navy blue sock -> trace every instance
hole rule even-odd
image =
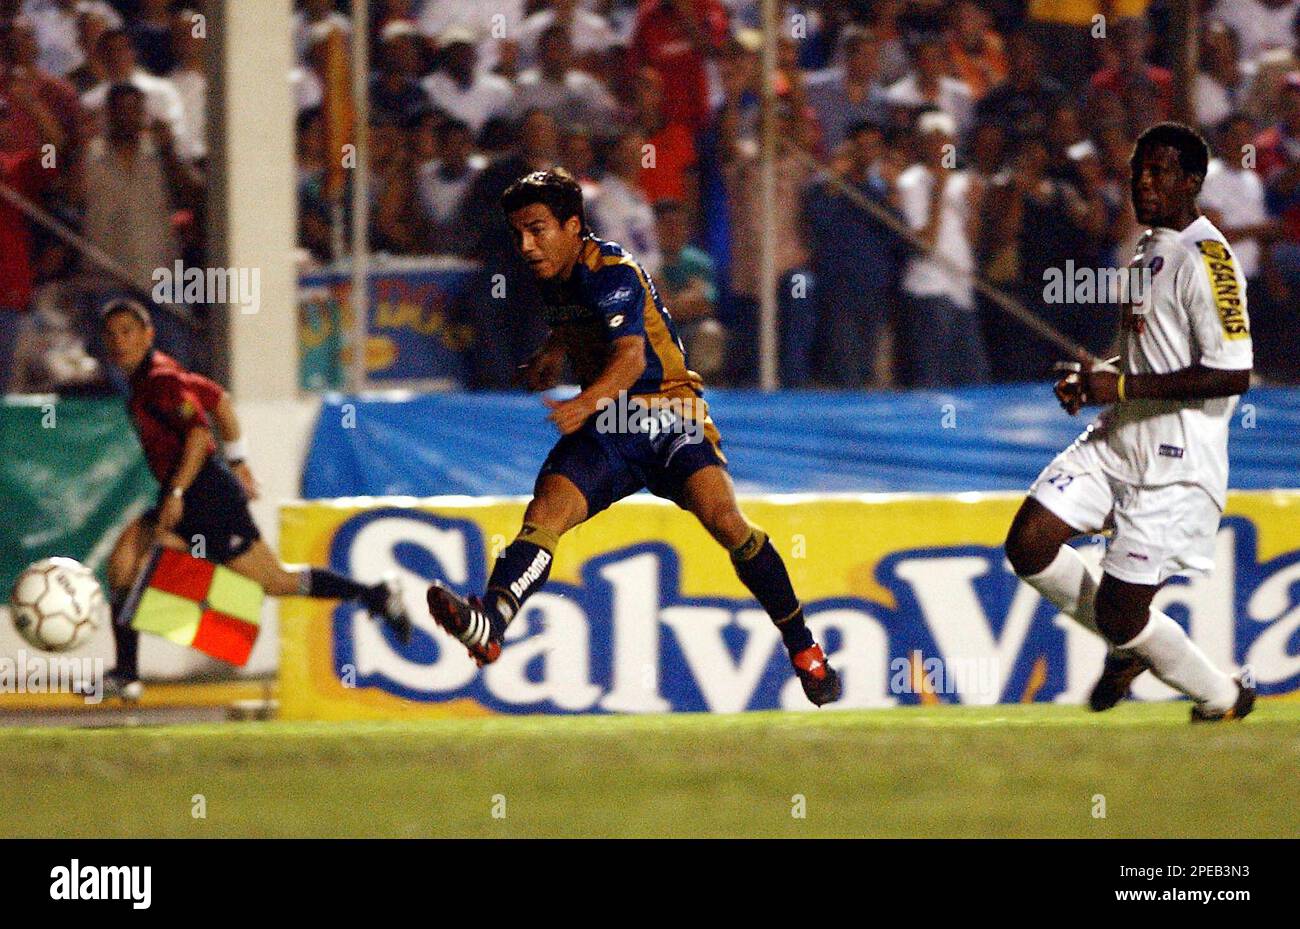
[[[815,644],[813,638],[805,623],[802,608],[794,592],[787,570],[781,557],[762,530],[755,528],[747,540],[731,554],[737,575],[776,624],[788,651],[793,655]]]
[[[501,634],[509,623],[519,612],[528,597],[543,586],[548,578],[558,537],[554,533],[530,524],[525,524],[519,535],[505,550],[497,560],[490,575],[484,601],[495,636]]]
[[[385,612],[388,593],[384,584],[366,585],[327,569],[310,568],[304,573],[305,581],[301,590],[302,595],[313,598],[351,600],[359,601],[372,614],[379,615]]]
[[[128,625],[119,623],[119,616],[129,593],[128,589],[114,592],[110,602],[110,608],[112,620],[111,625],[115,649],[115,662],[114,671],[123,678],[134,681],[138,678],[138,651],[139,633]]]

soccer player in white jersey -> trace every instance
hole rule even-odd
[[[1057,381],[1056,395],[1071,416],[1086,404],[1106,407],[1078,439],[1041,473],[1013,521],[1006,543],[1007,556],[1018,575],[1062,611],[1101,636],[1112,646],[1104,670],[1089,700],[1093,710],[1107,710],[1126,695],[1133,680],[1146,669],[1193,700],[1192,721],[1240,719],[1252,710],[1256,692],[1247,670],[1234,677],[1215,667],[1172,618],[1150,607],[1155,594],[1171,576],[1205,574],[1212,568],[1215,539],[1227,491],[1229,423],[1239,396],[1248,389],[1253,361],[1243,274],[1224,235],[1194,206],[1209,161],[1206,143],[1194,130],[1177,123],[1160,123],[1140,135],[1131,158],[1131,192],[1137,220],[1147,226],[1130,267],[1144,271],[1145,293],[1133,290],[1120,327],[1119,366],[1095,365]],[[1097,580],[1067,540],[1114,528]]]

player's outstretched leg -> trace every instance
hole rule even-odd
[[[532,592],[542,587],[548,578],[559,536],[553,531],[525,521],[519,534],[501,554],[494,565],[485,594],[481,597],[462,598],[440,581],[435,581],[428,591],[427,599],[431,615],[438,624],[464,644],[472,657],[481,666],[491,663],[499,657],[506,628]]]
[[[480,666],[491,663],[499,657],[506,628],[519,613],[526,599],[544,585],[549,576],[555,550],[562,534],[583,521],[587,514],[586,498],[568,478],[557,474],[548,474],[539,479],[534,497],[526,511],[520,533],[495,561],[484,596],[464,598],[437,580],[426,593],[430,613],[437,624],[461,642]]]
[[[1097,580],[1076,550],[1065,543],[1083,533],[1066,523],[1031,496],[1025,500],[1012,523],[1005,545],[1007,556],[1018,576],[1064,613],[1103,639],[1094,615]],[[1089,696],[1089,707],[1098,712],[1110,709],[1128,695],[1133,681],[1149,667],[1139,655],[1119,650],[1112,646],[1107,656],[1102,674]]]
[[[131,586],[147,555],[147,541],[151,533],[142,520],[138,519],[130,523],[122,533],[108,559],[107,574],[109,589],[110,626],[114,641],[115,661],[113,669],[104,675],[103,695],[120,697],[130,703],[142,697],[143,687],[138,678],[138,649],[139,633],[122,622],[122,610]]]
[[[413,627],[405,609],[400,582],[396,576],[388,576],[375,584],[365,584],[328,569],[310,567],[292,568],[284,566],[266,543],[259,539],[246,551],[228,561],[225,566],[238,573],[256,581],[272,596],[299,596],[356,601],[366,608],[371,617],[381,620],[402,644],[410,643]]]
[[[1176,622],[1164,614],[1148,609],[1159,585],[1133,584],[1104,573],[1096,595],[1096,621],[1104,635],[1121,649],[1141,657],[1159,679],[1196,701],[1190,716],[1194,722],[1240,719],[1249,714],[1255,702],[1255,688],[1247,672],[1237,679],[1217,669]]]
[[[779,630],[795,671],[809,700],[819,706],[838,700],[843,691],[839,674],[830,666],[820,645],[816,643],[806,625],[802,607],[794,591],[784,562],[764,531],[748,523],[737,506],[731,481],[725,470],[718,466],[708,466],[692,474],[685,484],[687,507],[718,542],[729,551],[738,577],[763,607]]]

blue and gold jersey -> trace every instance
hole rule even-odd
[[[597,379],[608,363],[614,341],[625,336],[643,335],[645,342],[645,370],[627,393],[631,395],[677,397],[702,394],[702,383],[698,374],[688,369],[683,347],[672,320],[647,272],[620,245],[588,236],[585,240],[571,276],[563,282],[543,282],[543,318],[564,347],[578,381],[584,388]]]

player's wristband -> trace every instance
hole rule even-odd
[[[228,464],[235,465],[243,462],[247,459],[248,453],[247,445],[245,439],[241,438],[225,442],[224,447],[225,456]]]
[[[1125,374],[1121,373],[1118,377],[1117,384],[1117,390],[1118,400],[1122,402],[1126,401],[1125,380]]]
[[[184,489],[178,486],[173,486],[170,490],[170,496],[179,499],[183,498],[185,491]]]

